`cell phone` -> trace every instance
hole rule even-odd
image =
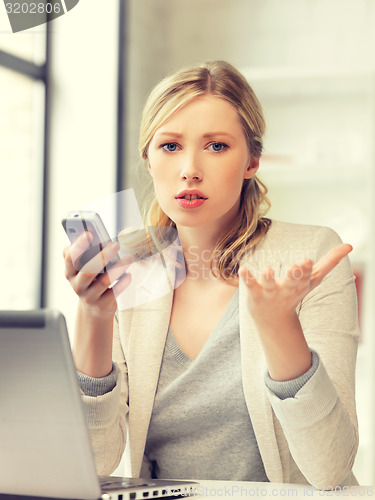
[[[69,239],[72,243],[85,231],[89,231],[93,236],[93,238],[88,249],[83,253],[79,260],[79,264],[75,263],[77,270],[81,269],[84,265],[102,250],[106,244],[112,241],[102,220],[98,213],[91,211],[77,211],[68,213],[67,217],[62,220],[62,224]],[[111,260],[100,272],[101,273],[105,272],[119,260],[119,256],[117,253]]]

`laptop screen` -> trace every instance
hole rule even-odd
[[[100,489],[94,463],[72,356],[65,321],[60,312],[47,310],[38,311],[0,311],[0,493],[87,499],[100,497]]]

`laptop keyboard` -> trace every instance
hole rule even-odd
[[[136,487],[151,487],[156,484],[151,482],[145,482],[139,479],[135,478],[127,478],[112,476],[107,477],[99,477],[101,487],[103,491],[120,489]]]

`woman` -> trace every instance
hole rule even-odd
[[[351,471],[359,442],[354,397],[354,374],[358,332],[354,281],[347,255],[351,249],[329,228],[282,223],[262,217],[267,201],[265,188],[256,176],[261,155],[264,124],[261,108],[251,88],[239,72],[227,63],[219,61],[183,70],[162,81],[152,92],[145,106],[141,127],[140,150],[151,174],[156,196],[149,212],[149,225],[176,226],[185,258],[186,278],[175,290],[146,304],[116,312],[116,299],[131,283],[130,271],[112,287],[108,276],[75,271],[71,255],[81,255],[91,237],[83,237],[64,252],[67,278],[80,298],[73,352],[80,379],[99,474],[109,474],[116,468],[124,449],[127,431],[132,475],[175,478],[214,479],[309,483],[318,488],[357,483]],[[98,264],[109,261],[120,247],[114,243],[93,259]]]

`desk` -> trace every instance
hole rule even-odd
[[[315,499],[319,498],[328,500],[340,497],[347,498],[358,498],[358,500],[365,498],[371,498],[375,500],[375,486],[369,486],[337,487],[335,491],[329,491],[315,490],[311,485],[270,483],[217,481],[199,481],[200,485],[197,488],[197,494],[201,495],[198,499],[207,499],[240,498],[244,500],[253,498],[256,499],[269,498],[267,499],[278,498],[293,499],[298,500],[302,499],[307,500],[311,498]]]
[[[258,482],[205,481],[200,481],[194,493],[183,495],[183,500],[199,500],[208,499],[212,500],[221,499],[232,499],[232,498],[245,500],[256,499],[256,500],[268,498],[270,500],[274,498],[283,498],[289,500],[309,500],[309,498],[327,500],[338,498],[367,499],[371,499],[375,500],[375,486],[358,486],[337,488],[336,491],[323,491],[315,490],[312,486],[296,484],[285,484]],[[16,496],[4,494],[0,494],[0,500],[58,500],[53,498],[39,497]],[[173,500],[173,489],[170,496],[165,498]]]

